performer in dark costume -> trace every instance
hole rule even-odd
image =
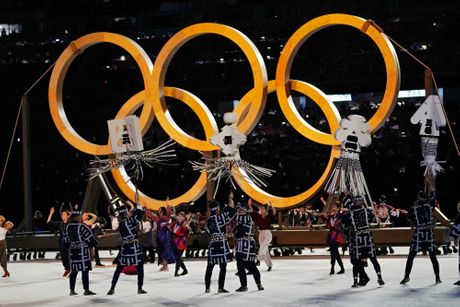
[[[136,193],[136,204],[137,206],[132,215],[133,216],[128,217],[127,206],[121,206],[117,208],[119,215],[119,232],[122,242],[118,263],[112,279],[112,285],[107,295],[113,295],[115,292],[115,288],[120,274],[125,266],[137,266],[137,276],[138,294],[143,294],[148,293],[142,289],[144,277],[144,262],[142,249],[139,242],[138,232],[139,230],[139,224],[144,215],[144,210],[139,204],[138,196]]]
[[[337,200],[331,205],[329,214],[324,214],[326,221],[326,226],[329,230],[327,238],[327,242],[329,246],[331,259],[331,266],[330,275],[335,274],[335,263],[337,262],[341,269],[336,274],[342,274],[345,272],[342,260],[340,254],[339,249],[345,242],[343,235],[340,228],[340,222],[343,215],[340,210],[341,210],[341,204],[339,200]]]
[[[189,233],[189,227],[186,221],[185,212],[181,211],[176,214],[176,220],[170,224],[170,229],[173,236],[172,243],[176,261],[175,272],[175,276],[177,277],[182,275],[186,275],[188,272],[186,267],[182,259],[182,256],[187,247],[186,239]],[[179,267],[183,270],[181,274],[179,274]]]
[[[81,211],[73,211],[71,215],[69,224],[67,226],[65,231],[67,234],[69,241],[70,268],[71,270],[69,281],[70,285],[70,295],[78,295],[75,291],[76,278],[79,271],[82,271],[82,281],[84,290],[84,295],[95,295],[95,293],[89,290],[89,272],[91,269],[91,260],[90,249],[96,245],[97,241],[89,227],[82,223]]]
[[[226,226],[231,222],[237,212],[234,208],[233,200],[229,200],[229,205],[224,207],[221,213],[220,204],[216,201],[212,201],[209,206],[212,215],[208,218],[205,229],[210,237],[208,249],[208,261],[205,276],[205,292],[210,294],[210,288],[212,272],[215,265],[218,264],[220,268],[218,283],[218,293],[228,293],[228,290],[224,289],[227,263],[232,260],[232,254],[226,235]]]
[[[454,246],[458,247],[459,246],[460,234],[460,201],[457,206],[457,208],[459,212],[455,220],[451,230],[450,236],[453,238],[454,242]],[[460,248],[459,250],[459,265],[458,267],[460,273]],[[456,282],[455,281],[454,285],[460,286],[460,280]]]
[[[352,287],[365,286],[370,280],[365,272],[362,259],[369,258],[371,261],[378,277],[378,281],[379,285],[384,285],[381,273],[381,269],[376,257],[376,250],[373,243],[372,236],[369,224],[374,218],[373,214],[368,211],[373,210],[364,206],[364,200],[359,195],[353,199],[353,204],[350,208],[348,213],[344,215],[341,221],[343,230],[348,233],[349,239],[350,260],[353,266],[353,274],[354,282]],[[358,275],[360,279],[358,283]]]
[[[59,238],[58,242],[61,259],[63,265],[65,270],[62,277],[67,277],[70,272],[69,255],[68,244],[68,238],[66,232],[66,228],[68,224],[70,213],[68,210],[63,210],[61,213],[61,221],[52,221],[51,218],[55,211],[55,207],[51,207],[47,221],[50,226],[59,231]]]
[[[253,276],[259,291],[264,290],[261,283],[260,273],[255,263],[256,257],[256,246],[254,236],[254,222],[248,212],[249,206],[245,204],[238,204],[237,209],[237,214],[235,217],[236,224],[235,231],[237,268],[241,286],[235,291],[240,292],[244,292],[248,291],[247,284],[247,279],[246,268],[249,272]]]
[[[435,283],[441,283],[439,272],[439,264],[436,255],[436,247],[434,243],[434,230],[435,222],[433,214],[436,204],[436,200],[434,196],[429,199],[428,198],[425,192],[419,192],[417,201],[414,203],[416,204],[409,209],[407,216],[408,219],[415,228],[415,229],[406,264],[405,275],[400,284],[405,284],[410,281],[410,274],[412,269],[413,261],[417,253],[421,251],[428,252],[432,263],[435,276]]]

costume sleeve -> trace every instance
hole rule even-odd
[[[84,241],[91,247],[95,246],[98,243],[89,227],[83,224],[82,224],[80,228],[81,235]]]
[[[223,212],[220,214],[223,216],[225,224],[227,224],[229,223],[235,218],[236,214],[236,209],[229,206],[225,206],[227,207],[224,207]]]
[[[459,213],[456,218],[452,227],[450,235],[454,240],[458,239],[460,236],[460,213]]]

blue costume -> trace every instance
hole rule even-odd
[[[235,229],[236,249],[236,255],[238,274],[241,286],[235,291],[244,292],[248,290],[247,285],[247,280],[246,269],[252,274],[259,290],[264,290],[261,283],[260,273],[255,263],[256,255],[256,246],[254,236],[254,223],[252,217],[247,212],[248,209],[246,205],[239,205],[240,211],[235,217],[236,225]]]
[[[224,289],[227,262],[232,261],[232,255],[226,234],[226,227],[232,220],[236,213],[234,208],[227,206],[219,214],[219,204],[215,201],[210,204],[211,214],[212,214],[207,221],[205,230],[210,237],[208,253],[208,262],[205,275],[206,294],[210,292],[210,288],[212,272],[215,264],[218,264],[220,268],[218,283],[218,293],[227,293],[228,291]]]
[[[416,255],[420,251],[428,251],[435,275],[435,283],[441,283],[439,275],[439,263],[436,257],[436,248],[434,240],[434,230],[435,222],[433,214],[435,207],[436,201],[434,197],[428,199],[424,192],[420,192],[414,206],[409,209],[407,216],[408,219],[415,228],[414,234],[412,240],[408,257],[406,263],[404,279],[399,284],[405,284],[410,281],[409,277],[412,269],[413,261]]]
[[[76,217],[80,215],[80,212],[74,212],[71,217],[71,221],[67,226],[65,231],[67,235],[68,241],[70,260],[70,267],[71,271],[69,280],[70,286],[70,295],[76,295],[75,288],[76,280],[78,272],[82,271],[82,281],[86,296],[95,294],[89,290],[89,270],[91,270],[91,260],[90,249],[96,245],[97,241],[88,226],[76,220]]]
[[[371,212],[371,209],[364,207],[364,203],[361,197],[356,197],[354,200],[354,204],[349,207],[349,212],[342,217],[341,223],[344,233],[348,233],[349,241],[350,259],[353,266],[353,274],[354,282],[352,287],[365,286],[370,280],[364,269],[362,261],[367,258],[370,259],[377,274],[379,286],[384,284],[381,274],[381,269],[376,257],[376,250],[373,243],[372,234],[370,228],[370,222],[374,221],[374,216]],[[360,280],[358,281],[358,275]]]
[[[142,289],[144,276],[143,259],[143,253],[139,241],[139,224],[145,214],[139,204],[136,209],[130,217],[127,217],[127,212],[126,207],[122,206],[117,209],[120,215],[119,232],[122,242],[120,252],[120,257],[118,261],[117,267],[113,275],[111,288],[107,294],[112,296],[115,292],[115,288],[120,274],[124,266],[137,266],[138,284],[138,294],[148,293]]]
[[[452,227],[450,235],[454,240],[458,240],[460,237],[460,213],[459,213],[456,218]],[[459,273],[460,271],[460,249],[459,251]],[[454,285],[460,285],[460,280],[456,282],[455,281]]]

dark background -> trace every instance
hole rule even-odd
[[[132,38],[144,48],[153,61],[169,37],[186,26],[200,22],[217,22],[232,26],[246,34],[258,46],[267,66],[269,79],[273,79],[279,54],[289,37],[301,26],[313,18],[330,13],[347,13],[374,20],[389,35],[431,67],[443,92],[446,111],[458,138],[460,134],[457,122],[460,110],[459,23],[460,1],[245,1],[231,0],[157,1],[135,0],[128,1],[106,0],[17,1],[1,0],[0,5],[0,26],[9,26],[0,36],[0,165],[3,170],[9,142],[21,96],[40,75],[53,63],[72,40],[89,33],[99,31],[115,32]],[[351,93],[354,102],[336,103],[343,117],[355,112],[370,118],[385,88],[385,72],[382,57],[371,40],[355,29],[339,26],[319,31],[302,46],[294,62],[291,77],[312,83],[328,94]],[[89,48],[72,63],[65,80],[64,99],[66,112],[71,123],[84,138],[102,144],[108,139],[106,120],[111,119],[126,100],[143,89],[142,79],[135,62],[120,48],[106,44]],[[86,168],[91,157],[72,148],[58,133],[50,117],[47,96],[49,74],[30,92],[33,209],[45,212],[57,201],[82,202],[87,180]],[[181,48],[174,58],[167,73],[166,84],[186,89],[198,96],[210,107],[222,127],[222,115],[233,101],[241,98],[253,85],[249,63],[236,45],[218,36],[207,35],[194,39]],[[421,161],[419,126],[410,125],[409,119],[423,98],[400,99],[390,119],[373,140],[371,147],[364,149],[361,160],[371,193],[375,199],[381,194],[386,194],[390,204],[402,208],[410,206],[423,183]],[[269,192],[283,196],[294,195],[310,187],[320,176],[328,159],[329,147],[315,144],[299,135],[286,121],[278,105],[275,94],[270,94],[262,120],[242,150],[242,157],[251,163],[276,169],[277,173],[269,181]],[[197,178],[187,161],[200,159],[196,152],[177,146],[179,167],[161,167],[146,170],[146,177],[141,188],[148,195],[161,198],[178,196],[187,190]],[[0,213],[19,223],[23,216],[21,128],[16,133],[4,184],[0,192]],[[446,171],[437,177],[439,199],[443,211],[452,219],[458,199],[459,160],[448,132],[445,127],[441,134],[438,157]],[[401,67],[401,89],[424,89],[424,69],[397,48]],[[171,98],[168,106],[176,122],[186,131],[204,139],[203,131],[194,112]],[[318,107],[306,99],[307,105],[299,108],[311,124],[324,131],[329,131]],[[144,140],[146,148],[153,148],[168,138],[155,121]],[[196,203],[197,210],[204,210],[204,197]],[[105,199],[100,200],[99,210],[104,213]],[[226,192],[221,190],[219,198],[223,199]]]

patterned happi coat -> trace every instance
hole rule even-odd
[[[66,226],[66,231],[70,246],[69,248],[70,262],[70,267],[71,271],[84,271],[91,270],[91,260],[90,249],[96,245],[97,241],[89,227],[85,224],[73,221]]]
[[[226,225],[230,223],[236,214],[236,209],[226,206],[221,213],[210,216],[206,224],[206,232],[210,235],[210,239],[208,249],[208,262],[212,264],[217,264],[226,263],[232,260],[232,253],[227,239],[226,232]]]
[[[372,235],[370,228],[370,223],[375,219],[370,209],[365,207],[353,205],[348,213],[343,216],[341,222],[341,226],[346,234],[348,231],[350,256],[355,259],[363,259],[369,257],[375,257],[376,253],[373,242]]]
[[[237,214],[235,217],[236,225],[235,229],[236,249],[236,259],[246,261],[255,261],[256,257],[256,245],[254,237],[254,223],[252,217],[249,215],[243,215]]]
[[[454,221],[454,223],[451,230],[450,236],[455,240],[460,238],[460,213],[459,213]],[[459,251],[459,258],[458,256],[459,262],[459,272],[460,270],[460,248]]]
[[[422,201],[415,205],[410,208],[407,215],[408,219],[415,228],[411,244],[410,250],[419,252],[420,251],[435,251],[436,249],[434,238],[434,230],[435,222],[434,218],[433,213],[435,206],[435,201],[433,198],[432,200]]]
[[[128,218],[125,218],[120,221],[118,230],[122,241],[120,252],[119,264],[124,266],[131,265],[138,265],[143,263],[143,254],[142,249],[139,242],[139,224],[143,217],[144,211],[138,207],[134,212],[132,216]]]

